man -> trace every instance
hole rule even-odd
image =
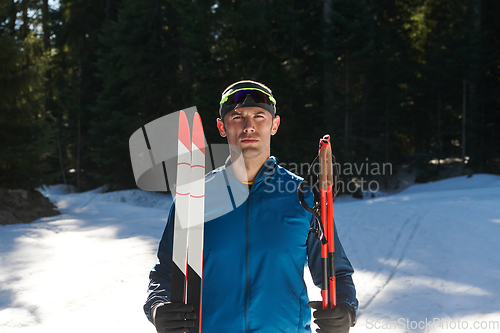
[[[357,301],[351,276],[353,270],[335,233],[336,250],[335,257],[337,284],[337,308],[321,310],[321,302],[311,302],[309,306],[306,288],[303,276],[305,264],[309,265],[315,284],[321,284],[320,242],[310,231],[312,216],[300,205],[296,190],[302,179],[276,164],[276,159],[270,156],[270,146],[271,136],[275,135],[280,125],[280,118],[276,113],[276,102],[270,89],[261,83],[250,81],[240,81],[231,85],[223,92],[217,122],[217,127],[221,136],[227,138],[230,149],[230,156],[224,165],[206,175],[205,217],[202,332],[310,332],[310,306],[316,309],[314,316],[321,332],[347,332],[356,322]],[[159,332],[188,332],[195,317],[192,306],[170,302],[174,209],[172,205],[165,231],[159,246],[158,263],[150,273],[149,297],[144,307],[147,316]],[[312,205],[312,193],[306,193],[306,200]]]

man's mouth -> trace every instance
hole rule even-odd
[[[258,141],[258,139],[257,138],[247,137],[248,138],[243,138],[242,137],[241,142],[246,143],[254,143]]]

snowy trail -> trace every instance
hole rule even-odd
[[[393,332],[442,332],[445,323],[435,320],[436,325],[424,327],[425,321],[437,318],[448,322],[448,327],[455,326],[470,331],[475,323],[484,327],[491,321],[497,322],[480,332],[500,332],[500,246],[497,240],[500,235],[500,176],[476,175],[469,179],[462,177],[429,184],[416,185],[397,195],[383,197],[361,202],[351,202],[335,205],[340,236],[356,272],[353,277],[357,287],[360,304],[360,321],[355,331],[377,331],[376,327]],[[421,327],[411,327],[412,323]]]
[[[360,306],[358,323],[352,332],[445,332],[446,324],[453,331],[473,331],[473,325],[484,325],[480,332],[500,332],[500,246],[497,240],[500,235],[500,176],[475,175],[471,178],[460,177],[429,184],[416,185],[396,195],[384,196],[362,201],[340,198],[335,202],[335,216],[339,235],[356,272],[353,277],[356,284]],[[50,199],[58,205],[62,215],[43,219],[31,224],[0,226],[0,333],[51,332],[155,332],[153,326],[147,322],[141,308],[145,299],[149,271],[156,261],[156,251],[165,223],[170,197],[135,190],[100,194],[97,190],[79,194],[63,194],[54,187],[49,193]],[[310,284],[310,299],[320,299],[320,290]],[[421,325],[426,321],[434,321],[434,327]],[[440,318],[442,327],[435,318]]]
[[[44,219],[32,224],[2,226],[0,238],[0,332],[146,332],[152,328],[143,315],[141,307],[144,299],[148,281],[147,273],[154,263],[158,238],[163,233],[166,211],[162,210],[93,200],[94,192],[83,194],[57,195],[50,196],[60,209],[62,215]],[[98,194],[104,197],[108,194]]]

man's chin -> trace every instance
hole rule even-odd
[[[255,147],[246,147],[241,150],[242,151],[242,155],[244,159],[251,159],[256,158],[260,156],[264,153],[262,150]]]
[[[269,157],[269,152],[266,152],[266,149],[255,145],[256,146],[250,145],[245,145],[242,147],[240,146],[230,145],[230,149],[232,153],[233,157],[236,156],[238,157],[241,156],[245,159],[254,159],[266,154],[266,158]]]

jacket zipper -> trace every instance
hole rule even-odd
[[[251,188],[249,195],[247,199],[246,224],[246,272],[245,295],[245,332],[249,333],[249,318],[248,318],[250,291],[250,272],[249,274],[250,266],[250,259],[249,261],[250,253],[250,237],[249,233],[250,229],[250,218],[251,192]]]

